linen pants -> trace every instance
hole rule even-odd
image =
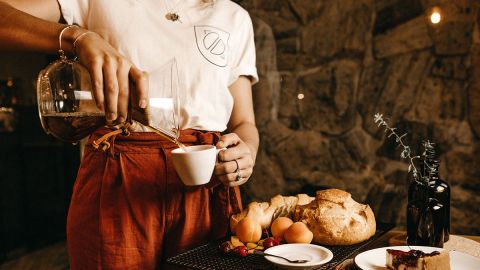
[[[86,147],[74,187],[67,220],[67,239],[71,270],[110,269],[167,269],[171,267],[164,262],[167,258],[194,247],[227,235],[230,214],[241,212],[241,201],[238,187],[229,188],[221,184],[214,178],[206,186],[188,187],[183,184],[176,173],[171,160],[171,150],[178,147],[155,133],[132,133],[128,136],[118,135],[110,139],[110,148],[104,151],[93,148],[92,143],[110,130],[100,130],[92,134]],[[181,132],[180,141],[186,145],[203,144],[214,144],[218,141],[219,133],[186,130]]]

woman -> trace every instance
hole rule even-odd
[[[53,53],[59,50],[59,37],[64,51],[75,53],[90,72],[94,87],[94,97],[98,107],[106,112],[107,122],[121,126],[127,120],[130,91],[138,98],[138,104],[132,104],[145,109],[148,99],[147,72],[154,70],[173,57],[178,57],[185,92],[182,101],[180,122],[182,130],[180,140],[186,144],[214,144],[219,148],[228,148],[220,153],[212,181],[206,186],[188,188],[181,183],[170,162],[170,151],[177,147],[158,135],[138,129],[129,136],[118,135],[111,138],[111,146],[105,153],[92,147],[92,143],[111,130],[99,129],[90,138],[75,184],[67,222],[67,236],[71,269],[145,269],[166,268],[165,259],[180,252],[224,235],[228,226],[228,215],[241,209],[238,186],[244,184],[251,175],[258,146],[258,132],[255,126],[250,86],[257,81],[252,25],[248,13],[231,1],[225,0],[125,0],[79,1],[59,0],[25,1],[5,0],[0,2],[0,50],[33,51]],[[75,27],[57,23],[61,18]]]

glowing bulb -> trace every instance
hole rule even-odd
[[[434,24],[438,24],[441,20],[442,19],[441,16],[440,12],[438,10],[434,10],[436,11],[433,11],[430,17],[430,21]]]
[[[297,96],[298,99],[300,100],[304,99],[304,94],[303,93],[299,93]]]

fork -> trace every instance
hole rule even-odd
[[[270,256],[280,258],[285,260],[290,263],[306,263],[310,261],[310,260],[301,259],[297,260],[293,260],[280,256],[271,254],[256,250],[255,253],[263,256]]]

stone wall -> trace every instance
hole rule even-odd
[[[349,190],[355,199],[370,203],[379,220],[405,225],[406,199],[409,177],[406,163],[400,159],[399,148],[374,124],[373,117],[377,112],[389,117],[388,121],[402,132],[409,132],[405,141],[417,151],[422,140],[429,139],[437,144],[441,162],[440,174],[452,187],[452,232],[480,234],[480,155],[480,63],[479,2],[472,0],[280,0],[244,0],[239,3],[250,12],[254,24],[257,50],[257,63],[261,81],[254,89],[254,99],[257,121],[261,135],[261,146],[252,180],[244,187],[245,201],[267,199],[276,194],[292,194],[302,191],[311,192],[320,187],[333,187]],[[439,8],[443,18],[439,24],[432,24],[427,16],[435,6]]]

